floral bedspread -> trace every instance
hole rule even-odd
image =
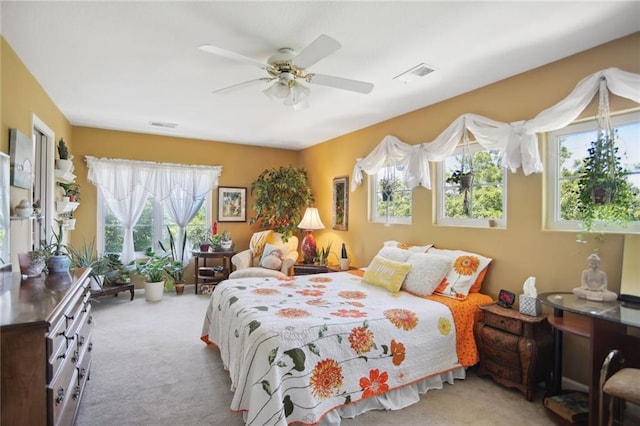
[[[362,283],[360,278],[346,272],[280,278],[249,278],[229,280],[219,284],[213,294],[203,324],[202,341],[218,345],[223,363],[230,373],[234,395],[231,409],[245,411],[246,425],[284,425],[292,423],[315,424],[327,412],[337,407],[371,397],[444,371],[460,367],[456,349],[455,325],[450,309],[440,303],[401,292],[395,296],[383,289]]]

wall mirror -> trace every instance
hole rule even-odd
[[[333,200],[332,223],[333,230],[348,230],[348,176],[335,178],[333,181]]]

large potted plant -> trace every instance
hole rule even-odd
[[[296,231],[304,210],[307,206],[312,204],[314,200],[311,190],[307,182],[307,174],[306,170],[292,166],[276,168],[265,169],[251,185],[251,193],[253,197],[253,209],[257,214],[248,220],[250,225],[256,223],[263,229],[271,229],[282,234],[282,239],[286,242],[291,235]]]
[[[585,231],[593,230],[595,221],[612,222],[623,226],[633,218],[634,210],[637,206],[636,196],[632,186],[627,179],[627,172],[623,169],[616,145],[617,133],[613,131],[599,131],[597,139],[591,142],[586,157],[584,158],[578,182],[579,200],[579,208],[582,218],[583,227]]]
[[[184,291],[185,282],[184,281],[184,270],[183,261],[185,253],[186,243],[186,236],[184,237],[180,246],[176,246],[176,242],[169,226],[166,227],[169,235],[169,245],[170,251],[166,250],[162,242],[158,241],[159,245],[166,255],[170,256],[170,261],[165,267],[165,271],[172,279],[176,289],[176,294],[182,294]]]
[[[46,266],[49,273],[62,273],[67,272],[71,264],[71,260],[67,251],[67,247],[63,243],[63,221],[56,219],[55,221],[58,226],[58,232],[52,229],[52,238],[50,244],[43,246],[47,254]]]
[[[171,267],[172,261],[168,253],[162,255],[154,253],[151,257],[137,265],[136,270],[144,279],[145,299],[148,301],[153,302],[161,300],[163,296],[165,281],[167,274],[166,269]]]

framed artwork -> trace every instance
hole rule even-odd
[[[247,201],[246,196],[247,187],[218,187],[218,222],[246,222],[246,205]]]
[[[335,178],[333,181],[333,199],[332,222],[333,229],[338,230],[348,230],[348,176]]]
[[[17,187],[31,190],[33,185],[34,144],[32,140],[17,129],[13,128],[9,129],[11,170],[11,185]]]
[[[4,265],[11,263],[10,246],[10,185],[9,181],[10,171],[10,157],[0,151],[0,269]],[[1,282],[0,284],[0,288],[2,288]]]

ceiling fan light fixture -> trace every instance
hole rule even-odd
[[[263,93],[273,101],[278,102],[279,100],[287,98],[289,96],[290,90],[289,85],[279,80],[263,91]]]

